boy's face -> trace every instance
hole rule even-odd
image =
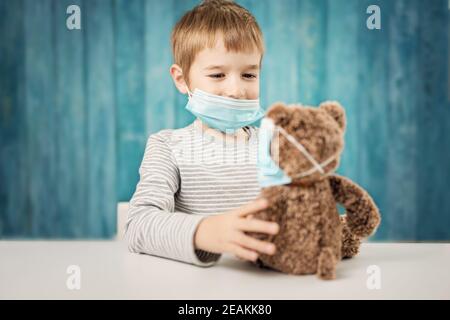
[[[203,49],[197,54],[189,72],[189,89],[192,93],[195,88],[217,95],[238,99],[259,99],[259,85],[261,53],[256,50],[250,53],[227,51],[224,45],[221,37],[217,37],[216,47]],[[184,80],[181,80],[183,85],[178,85],[174,76],[174,79],[180,92],[187,93],[184,88]]]

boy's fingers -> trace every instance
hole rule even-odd
[[[237,243],[242,246],[249,249],[253,250],[257,252],[263,253],[271,255],[275,253],[276,248],[274,244],[264,241],[258,240],[244,234],[240,234],[236,240]]]
[[[230,251],[239,258],[243,260],[256,261],[258,257],[258,256],[257,252],[244,248],[236,244],[231,243],[230,246]]]
[[[244,205],[236,210],[236,215],[241,216],[245,216],[259,211],[267,208],[268,206],[268,202],[265,198],[260,198]]]
[[[240,231],[254,232],[272,234],[277,234],[279,230],[279,225],[275,222],[270,222],[262,220],[256,219],[239,219],[236,226]]]

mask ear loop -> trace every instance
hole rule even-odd
[[[282,128],[278,126],[277,125],[277,130],[281,132],[286,139],[297,147],[298,150],[314,165],[313,169],[317,170],[321,173],[323,174],[324,173],[324,169],[322,167],[311,155],[302,144],[301,144],[293,137],[289,134]],[[312,170],[305,172],[306,173],[310,171]]]
[[[299,178],[307,176],[315,172],[316,171],[316,167],[314,167],[304,172],[294,175],[293,178]],[[321,168],[324,168],[329,164],[335,159],[335,156],[332,156],[320,164]],[[334,174],[331,172],[327,172],[329,173],[324,173],[322,174],[329,175]]]
[[[189,98],[192,98],[192,94],[193,95],[191,91],[189,89],[187,85],[185,85],[188,95]]]

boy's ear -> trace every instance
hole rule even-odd
[[[179,65],[175,64],[173,64],[170,68],[170,74],[173,80],[175,85],[179,91],[179,92],[183,94],[187,94],[187,84],[184,77],[182,69]]]

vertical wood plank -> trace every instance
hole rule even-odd
[[[418,64],[420,69],[416,77],[421,78],[421,86],[418,91],[424,93],[421,102],[418,106],[416,115],[417,121],[417,137],[416,142],[418,146],[417,175],[417,194],[416,203],[417,209],[416,240],[450,240],[450,172],[449,168],[450,160],[450,104],[447,100],[447,88],[449,81],[447,72],[450,54],[447,42],[448,37],[449,11],[446,0],[437,0],[426,2],[420,1],[418,5],[420,29],[417,35],[420,41],[420,47],[418,53]]]
[[[152,134],[163,129],[174,128],[176,124],[176,120],[177,106],[174,104],[175,100],[176,89],[169,72],[169,69],[173,62],[170,41],[171,32],[174,25],[173,0],[161,2],[155,0],[145,1],[145,57],[146,61],[145,65],[146,111],[146,132],[143,133],[143,138],[147,138],[149,134]],[[144,155],[142,150],[141,158]]]
[[[88,121],[87,137],[88,151],[88,164],[89,175],[87,180],[88,200],[88,207],[85,228],[86,237],[108,238],[114,235],[116,231],[116,204],[117,199],[116,180],[117,169],[116,164],[116,108],[114,96],[115,89],[114,74],[114,35],[112,2],[99,0],[84,1],[85,32],[86,76],[86,101]],[[129,114],[133,114],[134,109],[130,109]]]
[[[87,124],[84,84],[85,79],[84,68],[83,44],[84,34],[84,16],[87,10],[80,1],[64,0],[55,2],[53,31],[55,35],[56,48],[55,53],[55,75],[54,84],[56,121],[58,125],[56,135],[57,161],[56,165],[57,183],[56,193],[54,197],[58,210],[59,218],[61,222],[61,228],[54,233],[60,237],[77,238],[85,235],[84,225],[87,212],[87,180],[89,164],[86,140]],[[73,4],[80,6],[82,30],[68,30],[66,26],[66,20],[69,15],[66,12],[67,7]]]
[[[295,45],[298,49],[295,57],[299,62],[297,70],[290,72],[295,72],[299,78],[298,83],[295,88],[296,93],[294,96],[296,100],[308,105],[318,105],[325,99],[326,81],[326,55],[328,7],[325,0],[314,1],[304,0],[300,0],[299,5],[293,17],[289,20],[293,21],[287,25],[293,26],[298,25],[296,31],[295,28],[291,39],[285,39],[286,43]],[[291,50],[288,46],[284,51],[288,52]],[[292,68],[297,65],[292,61]],[[287,67],[291,67],[289,63]],[[292,81],[290,77],[289,81]]]
[[[36,1],[26,0],[25,5],[25,31],[26,37],[25,60],[25,89],[27,129],[27,159],[26,169],[29,173],[28,190],[30,205],[27,214],[28,234],[32,237],[51,237],[60,226],[57,207],[53,197],[57,190],[56,173],[56,150],[55,136],[56,128],[54,106],[54,48],[52,26],[52,1],[48,0]]]
[[[117,114],[118,138],[117,142],[118,152],[117,156],[118,172],[118,199],[130,199],[131,193],[130,183],[138,180],[138,168],[140,164],[145,146],[146,118],[146,97],[145,73],[145,39],[145,4],[143,0],[131,1],[117,0],[114,7],[116,40],[115,44],[115,62]]]
[[[328,12],[327,37],[326,51],[327,55],[326,59],[327,71],[326,84],[327,99],[340,101],[346,111],[347,119],[347,126],[345,138],[345,148],[341,158],[341,162],[338,172],[356,181],[358,176],[359,168],[359,148],[360,144],[359,137],[359,127],[358,102],[357,97],[359,88],[358,83],[358,70],[354,67],[359,58],[357,36],[360,29],[366,26],[361,24],[360,16],[365,14],[357,11],[359,7],[357,1],[335,0],[328,0]]]
[[[389,34],[390,42],[388,67],[390,71],[389,84],[389,101],[390,109],[388,114],[389,136],[390,147],[387,156],[388,170],[386,176],[389,180],[387,187],[389,213],[385,214],[384,219],[389,226],[387,237],[392,240],[407,240],[417,238],[414,226],[418,223],[417,218],[418,213],[416,204],[417,194],[417,170],[421,167],[418,163],[417,134],[417,110],[422,101],[420,89],[421,82],[418,64],[418,54],[419,44],[417,36],[419,29],[418,1],[397,0],[393,3],[392,11],[389,17]]]
[[[25,168],[27,156],[26,139],[26,119],[24,94],[24,4],[22,0],[12,2],[3,0],[0,3],[0,37],[0,86],[0,237],[3,238],[26,235],[27,207],[28,203],[27,192],[27,172]]]
[[[389,105],[388,96],[389,88],[388,84],[389,76],[389,71],[386,67],[388,63],[389,35],[389,17],[390,11],[389,0],[374,1],[370,0],[358,1],[360,5],[357,11],[361,13],[358,23],[358,47],[358,83],[357,107],[359,111],[359,129],[360,143],[358,148],[360,167],[356,181],[366,189],[374,199],[380,210],[383,221],[372,240],[382,239],[388,229],[389,219],[384,219],[384,215],[391,215],[387,201],[387,186],[389,182],[387,175],[387,157],[389,150],[389,132],[388,123]],[[381,13],[381,30],[369,30],[366,26],[366,21],[369,16],[366,11],[370,5],[379,5]]]
[[[292,103],[297,102],[299,95],[299,74],[298,69],[299,63],[297,58],[298,44],[296,40],[299,36],[296,19],[292,19],[296,16],[299,1],[286,1],[282,6],[279,2],[269,1],[264,4],[267,12],[265,16],[263,30],[266,43],[266,54],[263,62],[262,73],[267,82],[263,82],[261,89],[265,96],[266,108],[276,101],[283,101],[287,103]],[[293,22],[289,24],[280,23],[281,16],[282,18]],[[284,81],[272,81],[274,77]],[[252,7],[247,8],[252,12]],[[255,4],[256,7],[262,4]]]

